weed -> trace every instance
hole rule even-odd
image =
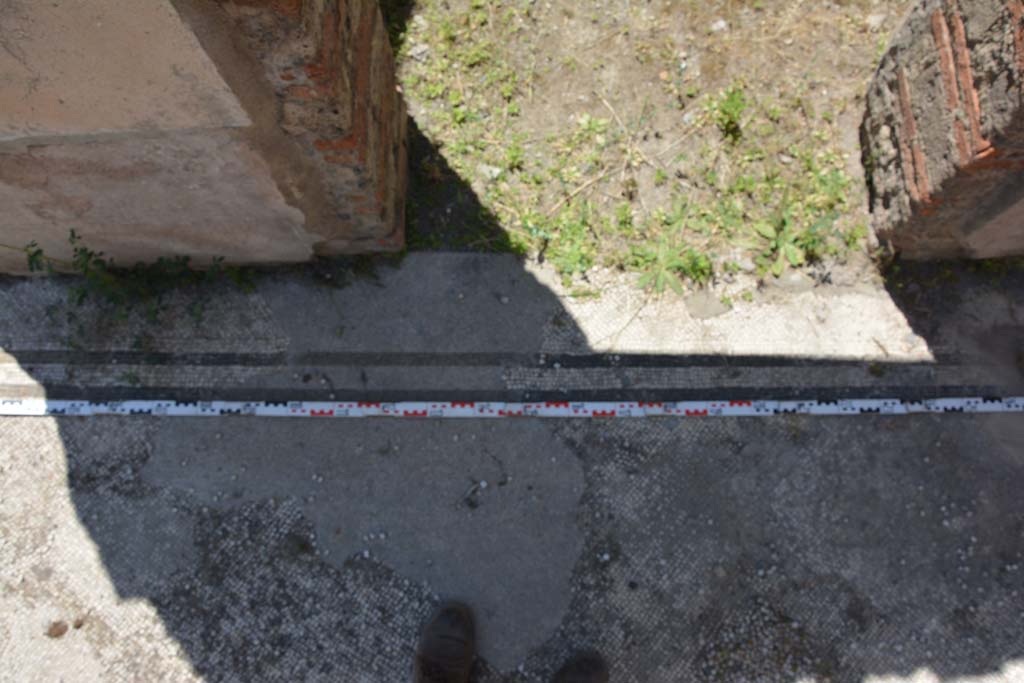
[[[517,142],[511,142],[505,152],[505,169],[514,172],[524,170],[525,152],[523,147]]]
[[[562,210],[547,229],[535,228],[548,246],[547,253],[548,258],[562,277],[563,283],[567,286],[571,283],[573,276],[585,274],[594,264],[598,245],[595,228],[592,222],[594,218],[593,206],[587,201],[578,201]]]
[[[669,238],[664,238],[656,245],[645,244],[634,248],[631,255],[630,265],[641,273],[639,281],[640,286],[661,295],[669,288],[680,295],[684,292],[683,279],[688,279],[698,284],[703,284],[711,279],[713,270],[710,258],[690,247],[681,247]]]
[[[54,272],[56,265],[80,275],[80,283],[70,289],[71,302],[79,306],[91,297],[112,307],[123,317],[132,306],[142,305],[149,319],[156,319],[163,308],[164,296],[182,287],[210,284],[222,279],[227,279],[246,291],[252,289],[252,273],[248,270],[224,265],[223,258],[217,258],[204,270],[193,269],[188,256],[163,257],[150,264],[139,263],[130,268],[118,267],[111,258],[86,246],[80,235],[74,230],[70,230],[68,240],[73,252],[71,262],[48,257],[35,241],[24,247],[30,272],[44,271]],[[191,312],[194,318],[201,319],[203,308],[202,301],[194,302]]]
[[[742,138],[742,119],[748,105],[747,97],[742,86],[734,85],[710,105],[715,124],[726,139],[735,144]]]
[[[770,263],[770,271],[777,277],[783,273],[788,264],[795,267],[803,264],[806,258],[804,250],[799,245],[793,225],[793,218],[789,207],[785,207],[779,213],[773,223],[759,223],[755,225],[756,232],[768,242],[763,253],[763,259]]]

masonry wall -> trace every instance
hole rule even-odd
[[[874,227],[880,238],[911,259],[959,257],[979,258],[1024,254],[1024,113],[1021,108],[1024,67],[1024,0],[923,0],[914,7],[891,42],[870,87],[861,135],[869,184]]]
[[[314,165],[324,181],[324,195],[307,211],[318,217],[316,228],[324,240],[318,247],[322,253],[343,253],[397,249],[403,246],[404,207],[406,175],[406,114],[397,89],[394,63],[386,29],[376,0],[224,0],[222,4],[234,23],[246,51],[257,58],[280,106],[279,127]]]
[[[16,3],[4,10],[0,59],[0,223],[0,272],[24,272],[27,263],[19,249],[33,240],[58,259],[69,256],[68,234],[73,228],[87,244],[125,265],[185,254],[200,264],[221,256],[232,263],[277,263],[303,261],[318,255],[400,249],[403,244],[405,173],[405,112],[396,86],[391,51],[376,0],[151,0],[91,0],[87,3]]]

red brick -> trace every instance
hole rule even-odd
[[[901,153],[904,159],[903,167],[908,189],[913,200],[919,203],[928,202],[930,193],[925,157],[919,141],[916,120],[913,114],[911,96],[905,71],[899,68],[898,75],[898,87],[903,129],[900,139]]]
[[[964,95],[966,112],[970,126],[972,153],[976,155],[989,147],[991,143],[982,136],[980,123],[981,113],[978,93],[975,86],[971,61],[971,55],[967,45],[965,28],[959,11],[954,11],[949,19],[952,27],[954,52],[961,89]]]

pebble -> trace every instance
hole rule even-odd
[[[431,50],[428,45],[421,43],[413,46],[408,53],[411,58],[419,62],[424,62],[429,56]]]
[[[772,285],[778,288],[794,292],[803,292],[810,291],[814,286],[813,281],[806,275],[799,271],[789,270],[777,278],[769,278],[768,282]]]
[[[867,16],[866,23],[869,30],[873,32],[878,31],[882,26],[887,18],[887,15],[883,13],[878,13]]]
[[[713,33],[718,33],[723,32],[728,30],[729,28],[728,22],[724,19],[719,19],[710,24],[710,31]]]
[[[493,181],[500,177],[502,173],[502,169],[486,164],[482,163],[477,166],[477,171],[480,176],[486,180]]]

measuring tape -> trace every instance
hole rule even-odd
[[[742,400],[738,401],[630,402],[461,402],[449,401],[427,402],[275,402],[139,400],[96,402],[79,400],[25,399],[0,399],[0,416],[118,416],[147,415],[169,417],[199,417],[244,416],[288,418],[509,418],[518,417],[561,418],[731,417],[761,417],[790,414],[832,416],[871,415],[903,415],[937,413],[1003,413],[1024,412],[1024,397],[952,397],[918,400],[888,399],[852,399],[829,401]]]

